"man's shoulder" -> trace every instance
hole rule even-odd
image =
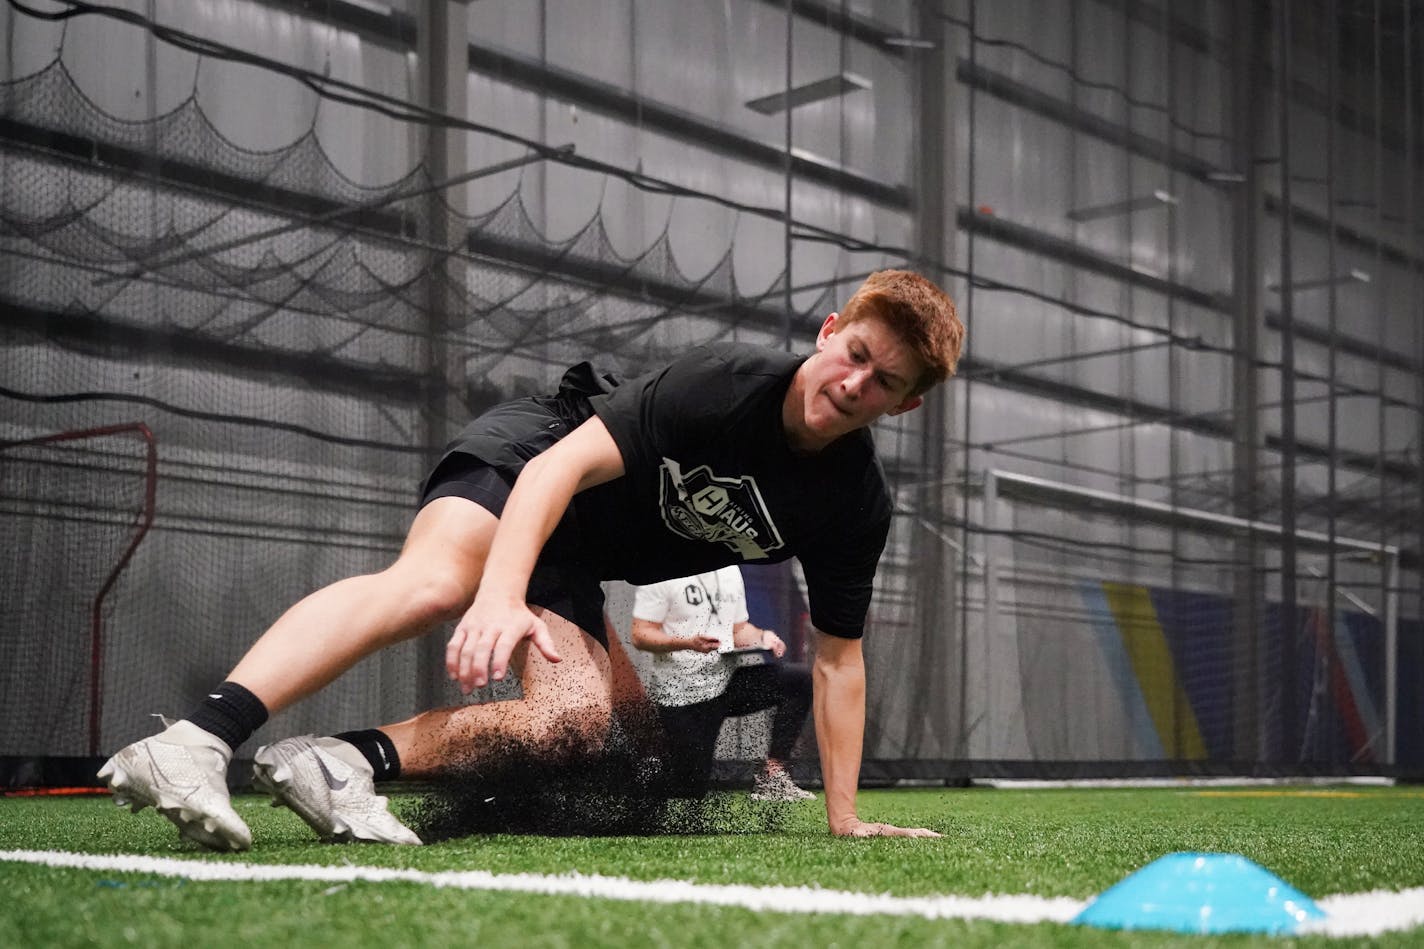
[[[730,593],[740,593],[744,591],[744,579],[740,567],[735,564],[718,568],[717,575],[719,583]]]
[[[634,586],[635,598],[645,601],[653,601],[665,599],[681,588],[679,579],[667,579]]]
[[[892,495],[888,478],[870,431],[863,429],[846,434],[812,461],[819,467],[820,475],[815,481],[844,502],[849,503],[856,516],[887,520],[892,506]]]
[[[792,370],[803,361],[804,357],[771,347],[738,341],[722,341],[702,345],[694,348],[678,362],[703,363],[720,371],[735,375],[780,377]]]
[[[821,457],[826,464],[860,472],[868,483],[887,484],[887,476],[870,428],[861,428],[845,434],[822,452]]]
[[[888,478],[881,458],[869,433],[865,432],[865,449],[867,456],[864,470],[865,486],[868,497],[873,498],[875,503],[887,516],[891,507],[891,492]]]

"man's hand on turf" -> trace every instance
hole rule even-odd
[[[527,637],[549,662],[559,662],[560,658],[546,624],[523,601],[485,602],[478,596],[461,619],[447,645],[446,664],[448,674],[459,683],[462,692],[466,694],[487,684],[491,678],[500,682],[505,677],[513,650]]]
[[[940,833],[924,828],[904,828],[889,824],[860,821],[857,817],[843,822],[838,826],[832,826],[832,832],[838,836],[865,837],[893,836],[908,837],[940,837]]]

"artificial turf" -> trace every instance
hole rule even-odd
[[[234,802],[255,833],[254,850],[238,855],[215,855],[179,842],[170,824],[150,812],[133,817],[102,798],[0,799],[0,848],[151,855],[195,860],[406,867],[431,872],[478,869],[496,873],[591,874],[646,880],[805,886],[909,896],[998,893],[1086,899],[1165,853],[1183,850],[1240,853],[1261,864],[1311,896],[1424,886],[1424,788],[1195,789],[1182,787],[1145,790],[907,790],[862,792],[861,812],[869,818],[938,829],[942,840],[844,840],[828,837],[819,802],[770,811],[731,794],[701,812],[698,825],[715,833],[588,837],[491,834],[459,837],[421,848],[322,845],[296,817],[249,795]],[[412,883],[190,882],[142,874],[60,869],[0,862],[0,946],[143,945],[147,946],[316,945],[642,946],[815,945],[913,946],[1424,945],[1424,928],[1363,939],[1180,936],[1145,932],[1121,933],[1055,924],[1021,925],[896,917],[759,913],[744,909],[453,890]],[[395,802],[405,817],[417,821],[426,801],[410,795]]]

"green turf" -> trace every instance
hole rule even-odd
[[[942,840],[839,840],[827,836],[819,804],[797,806],[778,821],[733,795],[722,814],[723,833],[712,835],[596,838],[499,835],[462,838],[422,848],[320,845],[295,817],[254,797],[239,797],[235,805],[253,829],[257,847],[249,854],[218,856],[180,844],[170,824],[149,812],[134,817],[103,798],[0,799],[0,848],[173,856],[197,860],[395,866],[419,869],[589,874],[720,883],[807,885],[897,895],[1016,893],[1087,898],[1164,853],[1189,850],[1241,853],[1311,895],[1424,886],[1424,791],[1412,788],[1351,788],[1264,793],[1189,790],[930,790],[863,792],[861,810],[866,817],[935,828]],[[1424,929],[1363,940],[1232,938],[1207,939],[1143,933],[1122,934],[1049,924],[1025,926],[896,918],[754,913],[746,910],[445,890],[415,884],[197,883],[136,874],[53,869],[0,862],[0,946],[142,945],[147,946],[315,945],[644,946],[818,945],[915,946],[1421,945]],[[405,797],[396,806],[411,814],[419,802]]]

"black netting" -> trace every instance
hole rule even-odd
[[[0,640],[0,712],[7,724],[5,753],[22,755],[89,754],[102,692],[94,686],[106,665],[109,625],[128,588],[123,575],[152,520],[155,477],[150,465],[150,441],[141,426],[118,427],[0,446],[0,551],[0,585],[6,590],[5,633]]]
[[[876,430],[897,512],[871,607],[866,755],[885,776],[940,778],[978,768],[1052,771],[1370,767],[1381,760],[1381,721],[1396,720],[1399,760],[1420,761],[1418,589],[1421,335],[1417,318],[1418,108],[1409,4],[1299,4],[1119,4],[1074,0],[1048,18],[1033,0],[951,4],[630,5],[626,17],[575,3],[533,25],[509,3],[466,4],[466,93],[447,114],[423,106],[414,5],[238,0],[112,5],[6,0],[0,13],[0,435],[7,626],[0,755],[86,751],[90,625],[84,613],[132,522],[138,446],[117,438],[16,447],[38,437],[139,421],[153,430],[159,452],[155,523],[105,600],[102,666],[105,747],[150,731],[147,712],[183,712],[289,604],[314,588],[391,562],[431,457],[471,415],[504,398],[549,390],[567,365],[587,358],[629,376],[697,343],[730,337],[806,351],[818,324],[870,270],[907,264],[937,274],[967,314],[971,345],[956,381]],[[437,636],[380,655],[268,726],[273,735],[386,722],[459,697],[440,679]],[[996,517],[978,501],[993,469],[1194,512],[1289,526],[1301,544],[1229,542],[1081,500],[1025,503]],[[871,87],[768,118],[746,102],[813,76],[854,74]],[[794,571],[765,582],[772,624],[806,635],[803,594]],[[1329,549],[1333,537],[1376,545],[1378,556]],[[990,562],[1008,571],[991,594]]]
[[[584,222],[551,240],[527,207],[535,176],[507,173],[479,213],[460,213],[420,163],[396,180],[370,186],[348,178],[327,155],[316,129],[275,150],[246,149],[222,133],[194,93],[162,115],[140,121],[106,111],[84,92],[61,47],[59,58],[0,87],[5,127],[0,208],[0,296],[5,434],[15,440],[139,418],[153,429],[158,444],[157,519],[108,600],[99,686],[122,697],[104,704],[100,747],[109,748],[151,730],[149,712],[181,713],[233,665],[253,639],[293,601],[334,579],[383,568],[397,551],[429,459],[470,415],[505,397],[550,391],[565,367],[585,358],[628,376],[697,342],[741,334],[775,343],[785,334],[782,279],[747,294],[737,284],[730,244],[697,276],[681,269],[669,230],[687,196],[667,202],[663,228],[632,255],[618,248],[605,225],[602,197]],[[86,612],[132,512],[128,498],[143,485],[125,465],[93,465],[72,447],[70,460],[41,463],[16,451],[0,454],[8,501],[5,588],[19,591],[6,641],[8,722],[0,755],[88,753],[91,679]],[[422,643],[384,652],[270,727],[283,733],[392,720],[457,698]],[[829,281],[797,296],[797,332],[841,290]],[[90,499],[62,510],[45,501],[41,488],[59,486]],[[606,173],[572,169],[596,195],[610,189]]]

